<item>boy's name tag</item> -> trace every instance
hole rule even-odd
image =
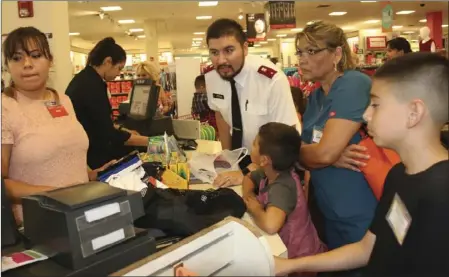
[[[412,219],[405,205],[398,194],[396,193],[390,208],[386,216],[387,221],[389,224],[399,244],[402,245],[406,236],[412,221]]]
[[[323,133],[322,131],[314,127],[313,129],[312,138],[312,143],[319,143],[322,137]]]

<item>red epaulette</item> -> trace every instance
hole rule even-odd
[[[212,64],[208,66],[203,69],[203,74],[205,74],[212,71],[213,69],[214,71],[214,67]]]
[[[258,70],[258,74],[259,73],[271,79],[273,78],[273,76],[278,72],[274,69],[266,66],[260,66]]]

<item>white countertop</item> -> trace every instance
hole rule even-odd
[[[287,258],[287,249],[278,234],[272,235],[267,234],[258,228],[260,232],[264,234],[264,236],[267,240],[271,249],[273,255],[276,256]],[[197,140],[198,146],[196,151],[204,153],[216,153],[221,151],[221,143],[216,141]],[[189,189],[198,190],[206,190],[214,187],[210,184],[197,184],[195,185],[190,185]],[[242,219],[248,222],[257,227],[254,223],[251,216],[246,212]],[[231,187],[237,194],[242,195],[242,186],[235,186]],[[187,153],[188,158],[191,156]]]

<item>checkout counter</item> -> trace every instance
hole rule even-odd
[[[155,237],[159,236],[156,230],[137,229],[133,225],[134,220],[143,215],[143,206],[140,192],[124,191],[99,182],[88,183],[23,198],[24,226],[24,236],[28,240],[12,247],[2,248],[2,256],[31,248],[49,257],[49,259],[4,272],[3,276],[141,276],[175,276],[174,271],[181,263],[187,265],[189,269],[201,275],[224,276],[238,275],[255,276],[263,276],[274,275],[273,256],[287,257],[287,250],[279,236],[265,234],[253,224],[252,220],[246,213],[243,219],[228,219],[168,247],[158,247]],[[221,143],[212,141],[198,141],[197,151],[209,153],[221,151]],[[209,190],[211,185],[192,185],[190,189]],[[233,187],[237,192],[241,192],[241,187]]]

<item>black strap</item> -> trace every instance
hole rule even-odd
[[[234,78],[230,80],[232,95],[231,105],[232,111],[232,129],[233,127],[232,134],[232,150],[237,149],[242,147],[243,132],[242,119],[237,91]]]

